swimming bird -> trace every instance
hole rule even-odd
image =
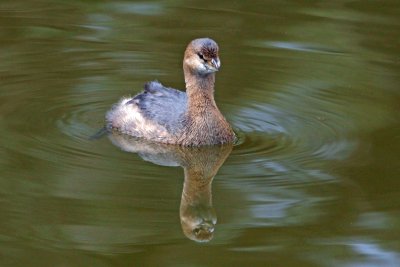
[[[219,110],[215,102],[214,95],[215,73],[219,70],[221,63],[219,56],[219,48],[216,42],[209,38],[200,38],[191,41],[186,48],[183,60],[183,69],[186,87],[186,92],[167,87],[156,81],[146,83],[142,92],[132,97],[124,97],[106,113],[106,127],[111,130],[113,129],[129,135],[157,142],[187,146],[198,146],[234,143],[236,136],[230,125]]]

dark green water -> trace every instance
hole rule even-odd
[[[400,266],[400,1],[229,1],[161,1],[157,2],[75,1],[39,1],[1,0],[0,9],[0,266],[368,266]],[[181,150],[165,151],[161,146],[148,148],[154,153],[144,153],[143,147],[119,136],[111,136],[93,140],[88,139],[103,126],[105,113],[121,96],[138,93],[146,81],[156,79],[171,87],[184,88],[181,66],[183,50],[191,38],[210,36],[220,44],[222,68],[217,75],[216,100],[221,110],[242,136],[241,143],[232,149],[188,151]],[[216,228],[200,243],[190,239],[181,220],[186,218],[191,222],[203,217],[213,222]],[[172,165],[182,165],[186,168],[155,165],[154,152]]]

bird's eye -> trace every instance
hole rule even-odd
[[[203,54],[199,53],[198,54],[199,58],[203,60],[205,60]]]

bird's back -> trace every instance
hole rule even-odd
[[[123,98],[107,113],[106,120],[109,128],[115,128],[124,133],[138,137],[143,137],[150,140],[166,143],[175,143],[182,128],[183,119],[187,108],[187,97],[186,93],[170,88],[165,87],[159,82],[154,81],[146,84],[143,92],[131,98]]]

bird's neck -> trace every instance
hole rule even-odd
[[[214,98],[214,94],[215,74],[213,73],[202,75],[196,73],[192,73],[189,69],[184,69],[186,87],[186,91],[188,98],[189,111],[200,111],[206,108],[216,108],[216,104]]]
[[[186,91],[188,99],[187,109],[185,115],[184,123],[186,127],[180,138],[182,144],[201,145],[232,143],[234,140],[234,134],[230,126],[221,113],[216,105],[214,98],[214,92],[215,74],[211,73],[206,75],[199,75],[190,73],[187,69],[185,71]]]

